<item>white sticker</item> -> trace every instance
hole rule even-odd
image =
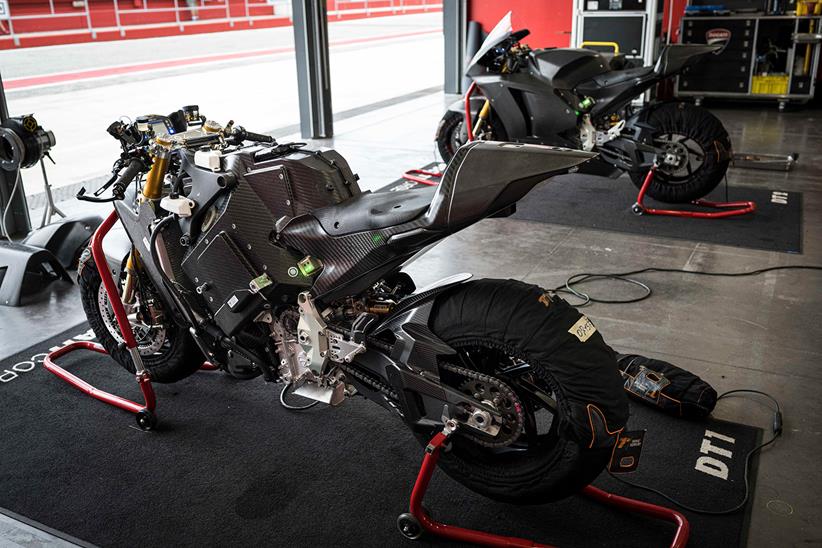
[[[787,205],[788,201],[788,193],[783,191],[773,191],[772,194],[771,202],[776,204]]]
[[[567,331],[571,334],[577,337],[582,342],[586,341],[596,332],[596,328],[592,322],[584,315]]]
[[[598,4],[599,4],[598,0],[589,0],[587,3],[587,10],[589,11],[593,11],[598,10]]]
[[[239,299],[236,295],[232,295],[232,296],[227,302],[228,306],[233,309],[237,304]]]

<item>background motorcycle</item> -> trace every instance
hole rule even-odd
[[[81,195],[81,199],[112,201],[128,237],[121,248],[113,240],[105,250],[139,343],[137,352],[127,352],[94,260],[85,252],[78,269],[84,309],[98,338],[114,359],[131,372],[146,370],[154,382],[174,382],[195,372],[205,357],[239,379],[263,374],[265,380],[290,382],[300,395],[336,406],[355,394],[369,398],[400,419],[424,445],[449,417],[460,426],[440,464],[451,476],[482,495],[517,503],[538,503],[567,496],[593,480],[608,462],[615,441],[627,418],[627,405],[614,354],[588,319],[560,299],[535,286],[512,280],[467,281],[468,275],[456,275],[419,290],[400,266],[435,242],[486,217],[506,211],[539,182],[592,159],[592,153],[543,146],[478,141],[459,148],[437,188],[381,193],[361,192],[347,162],[334,151],[309,151],[300,144],[277,144],[269,137],[205,121],[192,106],[166,117],[140,117],[134,125],[117,122],[108,129],[123,146],[110,183],[112,198]]]
[[[721,122],[706,109],[681,102],[652,103],[636,111],[630,103],[657,83],[679,73],[689,64],[703,56],[721,49],[719,45],[668,45],[655,66],[613,70],[607,56],[590,50],[562,48],[533,50],[519,41],[529,34],[527,30],[512,32],[509,12],[490,33],[468,65],[466,72],[484,97],[470,97],[469,111],[475,123],[472,130],[474,138],[548,144],[600,152],[600,158],[582,167],[585,172],[616,177],[626,170],[636,186],[641,187],[645,176],[656,158],[660,165],[647,192],[654,199],[671,203],[689,202],[704,196],[714,189],[724,176],[732,156],[730,139]],[[448,162],[459,146],[469,140],[464,121],[466,110],[464,100],[452,104],[439,123],[435,139],[443,159]]]

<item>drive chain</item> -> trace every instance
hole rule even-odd
[[[462,434],[470,438],[479,445],[487,447],[504,447],[516,441],[523,429],[524,419],[523,408],[517,395],[509,386],[495,377],[466,368],[447,363],[440,362],[440,368],[467,378],[468,380],[460,384],[460,390],[481,402],[495,408],[502,417],[504,422],[500,426],[500,432],[493,438],[480,433],[474,434],[475,430],[471,428],[462,429]],[[475,391],[478,383],[484,387],[487,398]],[[498,393],[492,396],[493,390],[487,387],[494,387]],[[465,390],[468,386],[471,390]]]

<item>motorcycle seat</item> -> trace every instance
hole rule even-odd
[[[446,168],[439,185],[420,189],[388,192],[362,193],[338,204],[317,209],[309,214],[291,219],[281,230],[286,238],[299,230],[306,217],[313,217],[327,235],[337,237],[355,233],[386,229],[416,222],[416,228],[428,230],[452,230],[468,225],[502,210],[519,200],[537,183],[591,159],[595,154],[581,151],[538,145],[483,141],[474,141],[461,147]]]
[[[628,82],[643,78],[654,73],[654,68],[650,66],[646,66],[606,72],[578,85],[576,91],[591,94],[596,90],[605,88],[618,86]]]
[[[369,191],[362,193],[336,205],[315,210],[313,214],[319,221],[323,228],[329,235],[336,236],[371,230],[381,229],[406,223],[424,214],[431,203],[436,187],[431,186],[420,189],[379,192],[373,193]]]

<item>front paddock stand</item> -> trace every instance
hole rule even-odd
[[[715,210],[713,211],[698,211],[663,209],[651,208],[644,205],[643,201],[648,187],[652,181],[658,166],[655,162],[648,172],[639,191],[636,202],[632,207],[632,212],[637,215],[660,215],[691,218],[704,218],[709,219],[724,218],[748,214],[755,212],[756,208],[755,202],[749,201],[717,202],[701,199],[690,202],[694,205]]]
[[[49,371],[93,398],[108,404],[135,414],[138,426],[145,431],[152,430],[157,424],[157,418],[155,414],[156,398],[149,376],[145,371],[135,376],[144,400],[143,404],[135,402],[99,389],[56,364],[55,360],[67,354],[77,350],[84,349],[103,354],[108,354],[101,345],[85,341],[77,341],[49,353],[44,360],[44,367]]]
[[[125,345],[135,366],[136,379],[144,398],[144,404],[140,404],[98,389],[57,365],[54,360],[68,353],[81,349],[108,354],[102,346],[85,341],[75,342],[49,353],[44,361],[45,368],[93,398],[127,411],[136,414],[138,426],[144,430],[151,430],[156,426],[157,420],[154,412],[156,400],[149,375],[144,366],[138,349],[138,345],[107,261],[102,242],[105,236],[119,219],[116,211],[112,211],[92,235],[90,245],[93,259],[111,306]]]
[[[441,450],[457,427],[457,422],[451,419],[446,422],[444,429],[433,437],[427,446],[422,464],[410,498],[409,513],[402,514],[398,517],[397,524],[400,531],[406,538],[413,540],[419,539],[425,532],[454,541],[471,543],[479,545],[495,547],[534,548],[553,548],[553,546],[522,538],[505,536],[446,524],[436,521],[423,506],[422,502],[439,458]],[[621,510],[675,523],[678,527],[671,542],[670,548],[684,548],[688,541],[690,528],[687,519],[680,513],[668,508],[612,494],[589,485],[582,490],[582,494],[596,501]]]

